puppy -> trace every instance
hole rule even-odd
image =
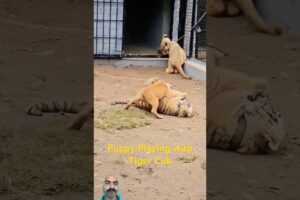
[[[188,76],[187,76],[183,70],[182,66],[184,63],[186,59],[186,54],[184,51],[177,42],[173,41],[171,41],[169,37],[165,34],[164,34],[162,38],[161,44],[160,47],[160,51],[162,55],[169,55],[168,65],[165,71],[170,74],[173,73],[177,73],[179,72],[183,78],[190,79],[192,78]]]
[[[126,110],[129,109],[130,106],[134,104],[135,101],[143,100],[147,102],[151,105],[151,113],[155,116],[160,119],[164,118],[163,117],[157,113],[158,105],[159,107],[159,102],[162,98],[170,96],[172,87],[174,87],[172,85],[163,81],[159,80],[160,81],[157,81],[153,84],[149,86],[145,87],[128,103],[124,109]]]

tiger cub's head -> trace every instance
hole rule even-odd
[[[170,107],[175,111],[175,115],[179,117],[191,117],[193,114],[193,110],[190,99],[189,100],[188,95],[187,93],[178,91],[179,90],[172,89],[169,97],[166,98],[167,103],[168,107]]]
[[[181,97],[178,103],[179,112],[178,115],[180,117],[191,117],[193,113],[193,108],[192,108],[190,100],[185,96]]]
[[[282,144],[286,134],[285,131],[283,118],[280,112],[278,112],[274,105],[273,105],[269,96],[262,94],[258,94],[254,95],[247,95],[248,100],[242,105],[244,110],[243,115],[247,126],[244,132],[244,136],[239,146],[238,152],[243,153],[269,153],[274,152],[279,150],[281,145]]]

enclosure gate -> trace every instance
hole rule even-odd
[[[123,18],[124,0],[94,0],[94,57],[99,58],[120,57],[122,56],[123,22]]]
[[[196,36],[195,53],[195,58],[202,60],[205,60],[206,58],[206,16],[204,16],[203,20],[200,21],[200,23],[196,29]],[[197,16],[196,20],[197,22],[204,13],[205,13],[206,9],[206,0],[197,0],[197,6],[196,4],[197,10]]]

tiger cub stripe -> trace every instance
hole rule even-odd
[[[53,101],[51,102],[43,102],[35,103],[31,105],[27,108],[27,112],[26,112],[28,115],[41,116],[44,114],[42,113],[65,113],[78,114],[80,110],[81,110],[83,106],[87,105],[87,102],[67,101]]]
[[[163,114],[174,116],[183,117],[190,117],[192,114],[192,108],[190,104],[189,99],[184,96],[179,98],[178,97],[168,98],[164,98],[160,100],[159,104],[158,109],[157,108],[158,113]],[[151,111],[151,105],[145,101],[141,100],[139,100],[134,102],[133,106],[147,111]],[[120,101],[115,101],[110,104],[112,105],[122,104],[126,104],[130,101],[129,100],[125,101],[119,100]]]

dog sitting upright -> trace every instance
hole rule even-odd
[[[165,34],[164,34],[162,38],[161,44],[160,47],[160,51],[162,55],[169,55],[168,65],[165,71],[170,74],[173,73],[177,73],[179,72],[182,76],[182,77],[187,79],[191,79],[191,77],[187,76],[183,70],[182,66],[184,63],[186,59],[186,54],[184,51],[177,42],[173,41],[171,41],[169,37]]]

